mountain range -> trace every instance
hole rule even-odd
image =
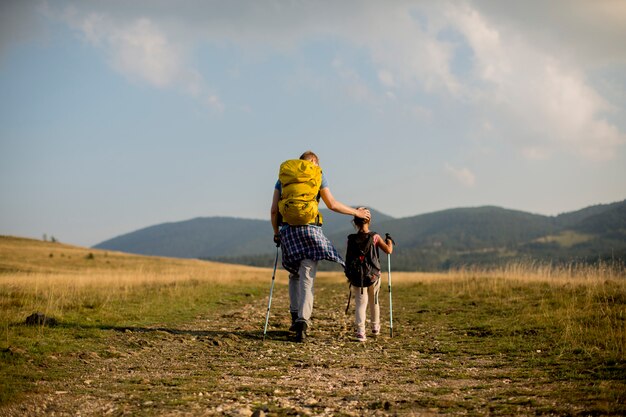
[[[440,270],[463,265],[490,265],[523,260],[537,260],[555,262],[593,262],[604,260],[626,261],[626,200],[616,203],[590,206],[583,209],[554,216],[546,216],[492,206],[450,209],[403,218],[394,218],[373,209],[371,229],[381,234],[390,233],[397,244],[393,257],[394,270]],[[128,233],[100,243],[95,248],[147,255],[207,259],[261,266],[272,266],[276,250],[272,238],[270,221],[229,217],[202,217],[184,221],[160,224]],[[345,253],[346,236],[354,231],[350,217],[323,209],[324,231],[341,253]]]

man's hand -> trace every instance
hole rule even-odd
[[[356,209],[356,216],[360,218],[365,219],[368,221],[371,219],[371,215],[369,209],[362,207]]]
[[[278,232],[278,234],[274,234],[273,240],[276,245],[276,247],[280,247],[281,243],[281,236]]]

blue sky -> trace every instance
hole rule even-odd
[[[64,242],[89,246],[118,235],[158,223],[215,215],[266,219],[279,164],[311,148],[319,155],[334,196],[348,205],[365,204],[398,218],[455,207],[494,205],[548,215],[626,199],[626,35],[626,3],[618,0],[530,2],[471,1],[182,1],[1,1],[0,7],[0,234],[40,238],[45,233]]]

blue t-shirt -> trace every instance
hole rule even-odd
[[[320,190],[324,188],[328,188],[328,183],[324,174],[323,172],[322,175]],[[279,180],[278,180],[275,185],[275,189],[279,191],[280,192],[282,192],[282,186]]]

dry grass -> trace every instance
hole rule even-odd
[[[623,266],[603,263],[593,265],[585,264],[555,265],[543,262],[521,262],[493,268],[469,267],[441,273],[392,272],[392,286],[397,292],[416,285],[423,285],[423,290],[429,294],[440,293],[448,294],[451,300],[481,300],[505,309],[521,304],[526,307],[519,311],[518,321],[534,322],[539,327],[556,327],[560,329],[558,343],[562,350],[579,352],[589,355],[601,354],[620,360],[626,360],[626,272]],[[328,282],[338,281],[344,279],[340,273],[322,273],[319,278]],[[387,272],[383,271],[383,290],[387,285]]]
[[[566,266],[527,262],[511,264],[493,269],[477,268],[465,268],[441,274],[431,274],[397,273],[393,274],[394,285],[424,283],[446,291],[454,298],[489,300],[495,304],[512,307],[524,300],[526,307],[519,312],[519,321],[534,321],[540,326],[555,326],[561,330],[559,344],[563,350],[583,352],[588,355],[595,355],[601,352],[619,360],[626,360],[626,276],[623,266],[604,264],[593,265],[575,264]],[[535,292],[535,300],[530,304],[526,301],[530,291]]]
[[[5,277],[15,277],[45,275],[60,277],[66,276],[70,282],[81,276],[83,282],[95,283],[104,276],[110,276],[115,282],[122,277],[125,283],[133,285],[157,279],[163,282],[181,280],[192,278],[213,281],[245,280],[257,277],[259,273],[267,271],[261,268],[222,264],[200,260],[133,255],[123,253],[78,247],[64,244],[45,242],[28,239],[0,236],[0,282],[5,283],[10,280]]]
[[[137,297],[138,291],[161,291],[160,298],[182,299],[191,286],[249,284],[264,289],[271,281],[271,270],[187,259],[139,256],[12,237],[0,237],[0,323],[5,328],[34,311],[61,317],[67,312],[85,308],[101,308],[113,302],[118,303]],[[543,263],[525,262],[488,269],[471,267],[440,273],[420,273],[392,272],[393,285],[399,287],[419,283],[442,288],[454,297],[491,297],[504,303],[513,302],[520,287],[531,285],[545,286],[545,291],[560,291],[567,295],[561,303],[554,303],[552,296],[540,297],[532,313],[544,314],[547,320],[558,321],[565,330],[563,336],[571,345],[586,346],[590,335],[603,340],[606,346],[623,358],[626,351],[626,332],[625,311],[626,277],[622,268],[605,264],[560,266]],[[343,274],[335,272],[319,272],[318,283],[334,283],[345,282]],[[286,284],[289,275],[279,268],[276,275],[277,284]],[[383,271],[383,282],[387,283],[387,272]]]
[[[427,282],[447,280],[464,280],[482,278],[487,278],[500,280],[504,282],[514,282],[519,283],[528,282],[545,283],[557,285],[570,284],[598,285],[607,281],[622,282],[626,280],[626,271],[623,266],[604,263],[594,265],[582,264],[557,265],[543,262],[517,262],[497,267],[475,267],[469,266],[464,268],[454,269],[441,273],[418,273],[392,272],[393,282]],[[386,271],[382,275],[386,277]]]
[[[63,310],[76,305],[99,305],[113,299],[125,299],[138,288],[169,288],[170,293],[183,285],[208,283],[225,285],[246,283],[269,284],[272,272],[268,269],[223,264],[189,259],[139,256],[12,237],[0,237],[0,299],[4,306],[2,316],[5,321],[36,310],[59,315]],[[399,286],[421,283],[448,287],[451,294],[458,296],[469,296],[473,293],[487,293],[508,301],[519,285],[541,284],[553,289],[573,292],[568,305],[561,306],[560,319],[584,314],[594,317],[600,313],[617,321],[610,331],[623,336],[623,323],[619,322],[622,312],[613,315],[606,313],[615,310],[615,302],[626,289],[625,269],[603,264],[558,266],[542,263],[512,263],[498,268],[466,268],[440,273],[420,273],[392,272],[393,284]],[[335,272],[319,272],[318,282],[345,282],[343,274]],[[284,285],[287,281],[287,273],[279,268],[276,282]],[[383,271],[383,280],[387,281],[387,274]]]
[[[179,302],[195,292],[203,295],[213,287],[244,285],[267,279],[267,269],[223,264],[198,260],[140,256],[78,247],[62,244],[10,237],[0,237],[0,322],[5,334],[5,342],[9,345],[11,324],[22,322],[26,316],[34,312],[39,312],[58,318],[79,314],[84,310],[98,311],[108,314],[131,302],[138,304],[137,309],[143,313],[150,308],[157,309],[159,303],[175,300]],[[144,297],[145,303],[138,303]]]
[[[138,256],[18,238],[0,237],[0,375],[0,403],[14,401],[36,388],[43,375],[54,391],[72,391],[78,400],[86,392],[111,406],[148,416],[164,410],[147,411],[131,397],[147,383],[154,401],[180,412],[188,411],[198,402],[197,391],[212,391],[202,399],[209,408],[241,403],[241,392],[247,392],[247,405],[266,404],[270,397],[277,416],[314,409],[320,415],[337,400],[366,413],[383,413],[385,400],[400,413],[416,409],[439,409],[438,414],[569,415],[584,411],[591,416],[623,413],[624,369],[626,362],[626,282],[624,270],[603,265],[560,267],[536,263],[514,264],[496,269],[463,269],[441,273],[393,273],[395,338],[384,337],[358,349],[351,346],[348,327],[353,317],[343,316],[345,278],[338,272],[319,272],[316,287],[316,328],[311,343],[302,346],[288,343],[287,274],[279,269],[268,342],[259,345],[272,270],[191,260]],[[34,328],[20,324],[34,310],[60,318],[61,326]],[[317,401],[319,405],[296,405],[292,394],[298,386]],[[76,401],[51,395],[46,400],[61,410],[76,410]],[[373,379],[355,385],[355,361],[374,373]],[[102,378],[101,385],[74,381],[82,368],[86,379]],[[387,275],[384,271],[381,311],[387,311]],[[311,388],[312,377],[326,376],[325,385]],[[139,379],[129,376],[129,369],[146,375]],[[112,387],[124,395],[111,400]],[[288,383],[277,392],[273,387],[282,380]],[[171,378],[172,369],[179,369],[176,379]],[[33,397],[34,411],[41,397]],[[105,366],[118,372],[100,372]],[[244,376],[257,382],[246,385]]]
[[[220,284],[235,284],[258,280],[266,277],[268,270],[260,268],[223,264],[198,260],[143,256],[83,248],[67,245],[10,237],[0,237],[0,287],[5,291],[18,291],[39,296],[43,294],[55,294],[70,298],[84,292],[104,291],[110,294],[126,293],[134,287],[150,285],[159,286],[174,285],[190,281]]]

